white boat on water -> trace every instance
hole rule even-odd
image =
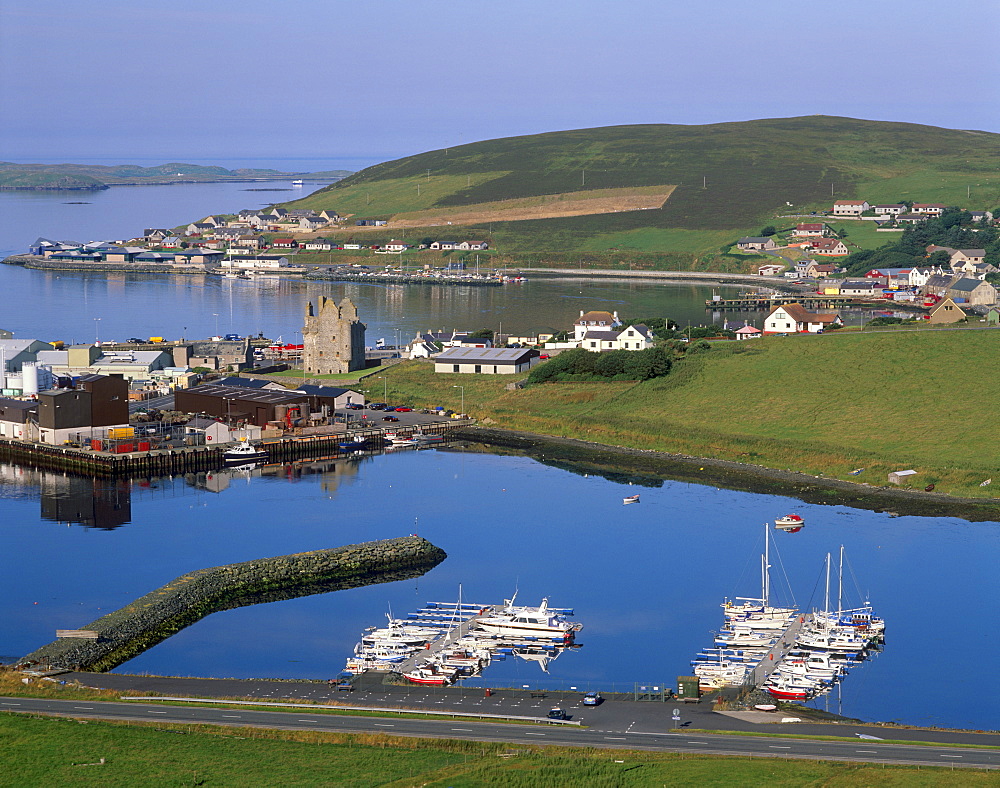
[[[544,597],[538,608],[513,606],[514,599],[507,600],[502,611],[477,618],[476,625],[487,633],[510,637],[533,637],[570,639],[582,628],[581,624],[568,621],[561,613],[548,609],[548,599]]]
[[[227,465],[231,465],[256,462],[267,459],[267,452],[244,439],[234,446],[228,449],[224,453],[224,459]]]
[[[304,181],[302,180],[296,180],[292,181],[292,186],[295,186],[300,187],[304,185]]]

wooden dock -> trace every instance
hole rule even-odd
[[[414,671],[417,665],[447,649],[453,647],[455,641],[465,637],[480,616],[490,614],[495,609],[491,606],[476,607],[474,612],[467,610],[459,611],[458,615],[452,617],[442,616],[442,618],[453,621],[458,620],[458,625],[448,629],[424,649],[416,652],[393,669],[402,673]]]
[[[737,298],[721,299],[707,299],[705,308],[715,311],[753,311],[771,309],[779,305],[798,303],[808,308],[820,308],[833,309],[845,307],[871,307],[878,306],[899,308],[900,304],[891,301],[866,299],[844,296],[805,294],[792,295],[784,294],[756,294]]]
[[[780,664],[789,651],[794,649],[798,633],[812,618],[812,614],[798,614],[792,622],[782,633],[775,644],[754,668],[744,683],[759,689],[769,676]]]

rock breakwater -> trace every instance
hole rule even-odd
[[[416,577],[428,571],[448,557],[445,552],[423,538],[411,536],[262,559],[199,570],[183,575],[114,612],[100,618],[81,629],[97,632],[98,639],[60,638],[19,660],[19,666],[48,668],[53,667],[100,672],[116,667],[211,613],[256,604]]]

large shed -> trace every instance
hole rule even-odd
[[[435,372],[483,374],[514,374],[527,371],[539,361],[539,351],[528,348],[496,348],[453,347],[434,357]]]
[[[243,420],[261,427],[266,427],[269,421],[283,420],[289,410],[298,408],[300,417],[307,417],[309,413],[309,397],[306,393],[250,389],[242,387],[208,384],[175,391],[175,409],[190,413],[202,413],[230,420]]]

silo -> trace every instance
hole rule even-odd
[[[24,362],[22,366],[22,395],[27,396],[32,396],[37,395],[39,390],[38,381],[38,370],[36,362]]]

